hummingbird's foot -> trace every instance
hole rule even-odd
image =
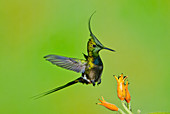
[[[95,82],[91,80],[91,81],[93,85],[94,86],[95,86]]]
[[[101,84],[101,79],[100,79],[97,84],[97,85]]]

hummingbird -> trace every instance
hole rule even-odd
[[[90,38],[87,44],[87,49],[88,55],[87,55],[83,53],[85,59],[80,59],[67,57],[56,55],[48,55],[44,57],[46,60],[57,66],[70,70],[74,71],[78,73],[81,73],[81,77],[78,78],[72,81],[67,83],[64,85],[53,89],[43,93],[36,96],[34,97],[39,98],[55,92],[62,89],[77,83],[88,84],[92,84],[94,87],[97,83],[98,86],[101,82],[101,77],[103,69],[103,64],[99,54],[99,51],[103,49],[109,50],[115,52],[115,50],[113,50],[104,46],[96,37],[92,32],[90,24],[92,16],[93,16],[95,12],[89,18],[88,26],[90,34]]]

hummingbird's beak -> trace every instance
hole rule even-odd
[[[104,47],[103,49],[106,49],[114,52],[116,51],[109,48]]]

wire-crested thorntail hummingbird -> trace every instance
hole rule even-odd
[[[101,76],[103,69],[103,64],[101,59],[99,55],[99,51],[103,49],[108,49],[106,50],[114,51],[114,50],[107,48],[98,40],[92,32],[91,30],[90,23],[92,17],[94,13],[90,16],[90,17],[88,25],[90,33],[91,38],[89,40],[87,44],[87,49],[88,55],[85,55],[84,53],[85,60],[83,59],[72,58],[60,56],[58,55],[48,55],[44,57],[46,60],[57,66],[70,70],[83,74],[78,78],[73,81],[69,82],[66,84],[62,86],[55,88],[44,93],[40,94],[34,97],[37,98],[44,96],[62,89],[74,84],[78,83],[93,84],[94,87],[96,82],[97,82],[97,85],[101,83]]]

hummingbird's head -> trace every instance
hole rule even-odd
[[[105,49],[115,52],[115,50],[113,50],[104,46],[95,36],[92,32],[91,29],[90,24],[91,18],[95,12],[90,16],[89,23],[89,29],[91,38],[89,39],[88,44],[88,48],[89,56],[97,56],[99,51],[103,49]]]

